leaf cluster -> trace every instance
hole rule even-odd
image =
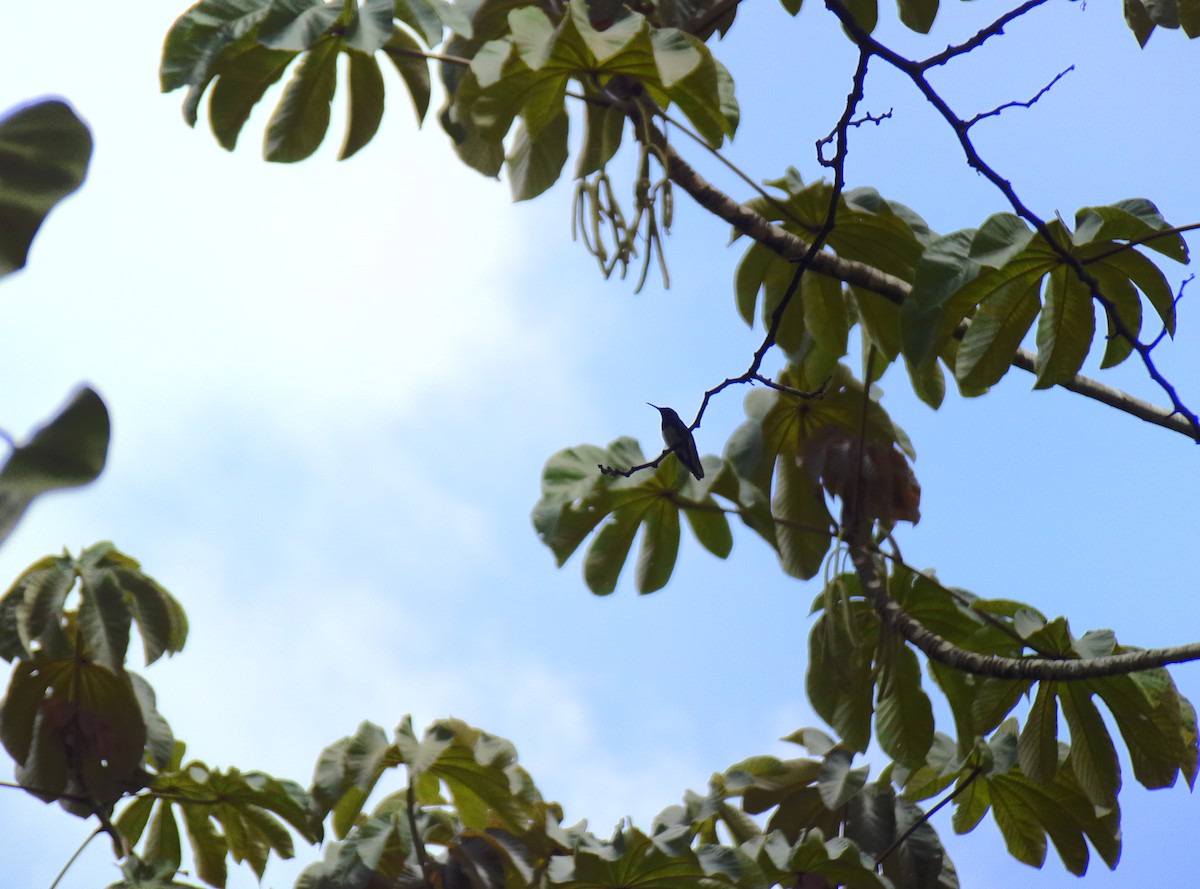
[[[580,825],[564,828],[560,807],[544,801],[517,762],[511,744],[452,719],[435,722],[418,741],[406,718],[390,743],[380,727],[368,723],[323,751],[314,776],[313,796],[331,816],[339,842],[329,845],[324,861],[305,870],[297,889],[347,889],[393,883],[525,889],[530,886],[598,889],[654,886],[755,889],[793,885],[803,876],[811,886],[845,885],[887,889],[897,886],[956,888],[957,878],[934,832],[926,824],[906,838],[901,837],[921,814],[916,804],[897,797],[886,780],[865,786],[866,768],[850,769],[850,753],[817,730],[807,729],[790,738],[819,749],[823,760],[781,760],[757,756],[713,777],[707,795],[687,794],[682,805],[669,807],[655,818],[649,832],[620,823],[609,840],[599,838]],[[363,805],[386,772],[404,766],[407,782],[381,800],[368,815]],[[886,850],[894,847],[880,876],[870,856]],[[759,823],[770,812],[765,830]]]
[[[170,756],[174,737],[156,708],[154,694],[144,679],[124,667],[132,625],[139,627],[147,663],[182,649],[188,626],[180,604],[133,560],[105,542],[85,550],[78,556],[45,557],[26,569],[0,601],[0,658],[17,662],[0,710],[0,739],[17,765],[17,783],[45,801],[58,800],[66,810],[83,817],[109,812],[122,795],[136,790],[145,784],[144,761],[164,768]],[[71,594],[77,595],[78,606],[66,607]]]
[[[607,12],[578,0],[563,5],[498,0],[456,5],[438,0],[344,0],[201,0],[176,21],[164,45],[160,84],[165,92],[185,86],[184,117],[194,126],[202,97],[211,85],[208,120],[220,145],[232,151],[252,109],[295,60],[299,60],[267,127],[264,156],[269,161],[294,162],[312,155],[325,136],[338,79],[338,57],[346,56],[349,117],[341,158],[349,157],[375,137],[384,109],[384,84],[376,54],[385,54],[405,81],[420,121],[426,116],[430,97],[430,59],[439,58],[449,102],[440,117],[464,162],[488,175],[496,175],[506,162],[516,198],[534,197],[555,181],[567,156],[568,121],[565,103],[569,83],[578,83],[587,101],[608,106],[645,96],[659,109],[676,104],[713,146],[733,134],[738,114],[730,77],[699,37],[666,23],[703,21],[706,4],[667,3],[647,16],[624,8]],[[596,170],[620,143],[610,124],[586,130],[584,152]],[[505,139],[518,117],[521,123],[507,150]],[[445,53],[430,52],[445,41]]]
[[[295,162],[310,156],[322,142],[329,125],[331,104],[338,80],[338,59],[345,55],[349,116],[340,158],[352,156],[375,136],[384,110],[384,81],[376,53],[388,58],[406,84],[419,121],[425,118],[431,89],[426,50],[442,42],[443,26],[470,28],[459,8],[436,0],[369,0],[361,5],[351,0],[201,0],[176,21],[166,39],[160,73],[163,92],[187,87],[183,111],[188,124],[194,126],[202,98],[211,85],[208,110],[211,129],[222,147],[232,151],[252,110],[296,58],[300,59],[268,123],[263,152],[268,161]]]
[[[864,751],[873,737],[894,763],[893,779],[909,799],[924,800],[955,786],[955,831],[969,832],[990,809],[1013,856],[1038,868],[1044,863],[1048,836],[1071,873],[1082,874],[1088,865],[1087,839],[1110,867],[1115,867],[1120,848],[1118,795],[1122,772],[1114,742],[1096,703],[1102,702],[1112,717],[1129,754],[1135,778],[1148,789],[1172,786],[1180,775],[1193,787],[1197,772],[1196,712],[1163,669],[1076,682],[1014,681],[975,676],[929,661],[928,676],[950,705],[958,740],[936,731],[932,706],[924,689],[918,656],[886,627],[860,593],[855,575],[840,575],[830,582],[817,605],[821,612],[810,634],[807,689],[817,713],[838,731],[849,751]],[[889,593],[916,619],[950,643],[967,650],[1002,657],[1097,658],[1124,651],[1110,631],[1093,631],[1076,638],[1063,617],[1048,621],[1028,604],[1009,600],[981,600],[962,590],[945,588],[930,576],[898,565],[889,577]],[[1032,697],[1023,728],[1010,715],[1023,699]],[[1069,732],[1069,745],[1059,738],[1059,709]]]
[[[196,760],[182,766],[185,744],[176,741],[169,760],[145,790],[126,805],[114,824],[131,847],[142,842],[142,854],[133,858],[158,875],[169,878],[179,871],[183,859],[179,819],[181,815],[199,878],[211,886],[224,888],[227,878],[227,857],[238,863],[246,861],[261,881],[271,851],[285,860],[295,854],[288,826],[311,844],[322,840],[321,818],[310,795],[295,782],[273,778],[263,773],[213,769]],[[129,880],[130,889],[138,884]]]
[[[910,295],[899,312],[903,352],[911,368],[927,366],[936,354],[946,356],[952,338],[962,338],[949,363],[964,393],[982,392],[1000,380],[1011,365],[1015,352],[1036,320],[1036,389],[1071,380],[1084,363],[1097,337],[1096,310],[1103,311],[1108,328],[1099,334],[1106,344],[1100,367],[1117,366],[1130,355],[1143,327],[1143,299],[1155,310],[1165,335],[1175,334],[1175,300],[1164,275],[1136,245],[1144,245],[1179,263],[1190,261],[1186,244],[1148,199],[1131,199],[1100,207],[1079,209],[1073,232],[1057,219],[1048,226],[1049,240],[1012,213],[995,214],[978,229],[960,231],[934,241],[922,255]],[[1078,262],[1101,286],[1097,294],[1068,265],[1067,256]]]
[[[653,473],[614,478],[599,467],[627,467],[646,463],[640,447],[630,438],[617,439],[606,449],[589,444],[566,449],[550,457],[543,471],[542,496],[533,509],[533,526],[560,566],[595,531],[584,561],[584,580],[593,594],[611,594],[640,529],[642,534],[635,581],[640,594],[663,588],[677,562],[682,512],[700,545],[719,558],[725,558],[733,547],[728,515],[735,514],[775,550],[785,573],[805,579],[816,575],[836,534],[825,493],[857,499],[872,516],[889,524],[900,519],[915,521],[919,489],[905,458],[913,454],[906,436],[844,367],[834,364],[825,380],[816,379],[802,367],[790,364],[777,378],[781,389],[756,390],[746,398],[747,420],[730,436],[723,458],[704,456],[705,479],[696,482],[670,453]],[[874,483],[868,492],[855,487],[860,464],[867,466]],[[864,431],[868,448],[855,456],[854,439]],[[821,390],[820,397],[800,397],[794,390]],[[818,356],[814,365],[824,374],[828,363]]]

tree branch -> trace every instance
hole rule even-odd
[[[984,655],[961,648],[932,632],[900,606],[890,595],[869,546],[858,542],[849,542],[849,553],[864,594],[886,625],[898,633],[933,660],[964,672],[1001,679],[1072,681],[1127,674],[1200,659],[1200,643],[1138,651],[1089,659],[1047,658],[1040,657],[1014,658]]]
[[[808,242],[790,233],[734,199],[709,182],[675,151],[667,142],[661,131],[651,127],[651,135],[668,159],[668,176],[701,206],[786,260],[795,261],[804,256],[810,246]],[[1077,373],[1072,379],[1058,382],[1061,387],[1197,441],[1200,437],[1184,416]],[[814,256],[810,267],[815,271],[877,294],[896,304],[902,304],[911,292],[911,285],[870,265],[823,251]],[[1019,349],[1012,361],[1013,366],[1036,374],[1036,358],[1029,350]]]
[[[1200,443],[1200,417],[1183,403],[1175,387],[1159,370],[1151,355],[1154,344],[1143,344],[1128,327],[1111,299],[1104,295],[1097,279],[1086,270],[1082,262],[1054,238],[1046,222],[1033,212],[1018,196],[1012,184],[981,158],[969,135],[970,127],[981,118],[967,121],[959,117],[929,82],[925,75],[928,65],[904,57],[881,43],[864,30],[841,0],[825,0],[826,7],[837,16],[847,33],[860,49],[885,61],[910,78],[918,90],[952,128],[959,142],[968,166],[980,173],[1002,193],[1017,215],[1032,225],[1047,245],[1087,288],[1092,299],[1103,307],[1112,330],[1127,341],[1140,357],[1148,375],[1163,391],[1171,402],[1173,414],[1180,415],[1187,423],[1192,438]]]

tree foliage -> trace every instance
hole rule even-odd
[[[179,886],[185,835],[199,880],[224,887],[230,862],[246,862],[261,879],[270,856],[292,857],[294,842],[336,837],[298,879],[298,889],[392,886],[603,887],[957,887],[955,868],[922,803],[953,804],[953,831],[971,832],[990,812],[1012,857],[1041,868],[1051,844],[1068,872],[1084,874],[1093,850],[1110,869],[1120,858],[1121,744],[1135,780],[1150,790],[1197,779],[1197,715],[1165,667],[1200,656],[1200,645],[1142,651],[1099,629],[1075,635],[1065,617],[1049,618],[1028,602],[978,598],[904,562],[895,543],[896,525],[921,518],[913,443],[889,415],[873,383],[899,365],[917,396],[937,409],[950,378],[964,397],[981,397],[1013,367],[1033,373],[1035,389],[1061,386],[1200,442],[1200,420],[1157,367],[1154,351],[1176,333],[1176,299],[1159,262],[1189,263],[1185,233],[1144,197],[1078,209],[1072,221],[1039,218],[972,144],[971,127],[996,111],[964,119],[930,86],[925,73],[971,52],[1044,1],[1025,2],[965,41],[919,60],[903,57],[873,36],[881,13],[875,0],[825,0],[859,54],[845,111],[817,152],[832,181],[805,182],[792,167],[740,202],[701,180],[667,133],[687,132],[714,152],[734,137],[741,113],[732,78],[711,46],[735,21],[737,2],[570,0],[201,0],[179,18],[165,40],[160,86],[185,90],[184,119],[194,126],[206,94],[210,129],[232,151],[253,109],[282,80],[263,141],[266,160],[292,163],[311,156],[326,136],[339,79],[345,80],[349,111],[341,158],[349,158],[377,135],[386,102],[381,53],[402,79],[419,121],[426,119],[438,74],[445,100],[438,117],[462,162],[490,177],[506,171],[516,201],[537,197],[563,176],[577,125],[574,222],[604,273],[663,256],[676,188],[728,223],[745,246],[731,287],[736,315],[765,334],[746,371],[705,392],[693,429],[716,394],[740,383],[764,384],[746,398],[746,418],[696,480],[669,449],[650,460],[632,438],[564,448],[547,460],[532,525],[560,566],[583,547],[583,579],[593,594],[611,594],[638,539],[635,580],[639,594],[663,589],[677,565],[683,525],[717,558],[730,554],[733,516],[772,548],[785,575],[805,580],[824,575],[809,636],[806,694],[834,735],[804,727],[786,738],[807,753],[788,760],[763,755],[735,764],[657,815],[646,830],[623,822],[608,839],[566,824],[560,806],[543,798],[509,742],[455,719],[436,722],[419,737],[406,717],[391,734],[369,722],[320,752],[311,785],[185,760],[147,682],[125,666],[135,626],[148,664],[183,649],[188,623],[179,602],[109,543],[35,562],[0,600],[0,655],[15,665],[0,713],[0,736],[26,791],[100,824],[122,861],[122,887]],[[915,210],[845,181],[845,163],[866,77],[886,65],[907,77],[956,134],[967,162],[998,187],[1000,208],[973,228],[939,235]],[[20,268],[46,212],[82,181],[91,144],[86,128],[63,103],[42,102],[0,121],[0,274]],[[0,475],[0,540],[39,493],[92,481],[104,467],[109,417],[97,393],[82,388],[62,412],[11,453]],[[1125,20],[1141,45],[1157,26],[1200,35],[1200,1],[1128,2]],[[1136,357],[1169,404],[1155,407],[1078,374],[1095,348],[1105,369]],[[939,0],[898,0],[899,22],[919,34],[930,31]],[[634,175],[626,214],[607,172],[625,163]],[[890,761],[875,777],[857,759],[874,743]],[[953,725],[938,725],[931,696],[945,698]],[[772,348],[786,363],[774,378],[760,371]]]

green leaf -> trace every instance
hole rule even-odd
[[[347,47],[371,55],[389,42],[396,29],[393,23],[394,7],[393,0],[365,0],[346,28],[343,38]]]
[[[254,31],[268,13],[271,5],[260,0],[201,0],[175,21],[166,38],[160,70],[161,90],[166,93],[183,86],[199,87],[201,92],[213,75],[213,66],[226,49]]]
[[[676,562],[679,540],[679,510],[685,507],[696,514],[688,517],[702,544],[723,558],[733,545],[727,521],[710,494],[724,473],[710,456],[707,460],[711,475],[705,483],[697,483],[672,453],[666,456],[655,473],[614,480],[601,474],[596,464],[620,468],[647,463],[644,456],[634,440],[626,438],[615,440],[607,451],[589,445],[561,451],[549,460],[543,473],[543,495],[534,509],[533,522],[543,541],[553,550],[560,566],[594,529],[600,526],[585,556],[584,577],[591,591],[602,596],[613,592],[638,530],[645,525],[637,572],[637,584],[640,594],[660,589],[669,578]]]
[[[822,801],[829,810],[838,810],[864,788],[870,767],[866,765],[851,769],[852,753],[841,748],[835,748],[826,755],[823,761],[817,785]]]
[[[901,339],[905,355],[915,366],[940,351],[943,344],[977,300],[969,291],[964,294],[965,286],[980,275],[982,267],[968,256],[975,231],[963,230],[936,240],[926,248],[917,266],[912,291],[899,310]]]
[[[520,833],[528,829],[535,817],[538,797],[530,781],[517,779],[522,774],[516,763],[515,751],[509,742],[471,727],[459,720],[449,719],[435,722],[425,734],[434,740],[436,753],[432,759],[426,758],[422,775],[438,779],[446,785],[464,827],[481,830],[499,823],[509,830]]]
[[[1047,848],[1046,837],[1036,812],[1030,801],[1021,791],[1020,785],[1001,779],[989,781],[989,795],[993,815],[1004,839],[1008,852],[1020,862],[1039,868],[1044,864]]]
[[[1175,782],[1180,768],[1187,766],[1191,747],[1185,744],[1179,728],[1182,721],[1181,699],[1167,671],[1160,669],[1124,676],[1116,676],[1090,681],[1087,686],[1101,697],[1112,714],[1128,750],[1135,777],[1146,787],[1154,789],[1172,786]]]
[[[347,159],[369,142],[377,132],[384,111],[384,86],[381,71],[373,56],[355,51],[348,51],[348,61],[349,113],[345,141],[339,155],[339,160]]]
[[[270,49],[304,52],[314,48],[333,31],[335,25],[348,26],[352,20],[345,13],[345,5],[337,0],[274,0],[270,4],[268,13],[258,26],[258,42]],[[356,20],[358,7],[356,2],[352,7]]]
[[[1140,46],[1144,48],[1155,26],[1154,22],[1148,14],[1143,0],[1124,0],[1124,14],[1127,25],[1133,32]]]
[[[512,147],[506,158],[509,179],[514,201],[529,200],[541,194],[556,182],[569,154],[568,139],[569,118],[565,111],[557,116],[533,137],[524,122],[519,126],[513,140]]]
[[[617,580],[626,560],[641,522],[641,516],[629,510],[612,512],[601,526],[588,550],[584,563],[584,578],[591,592],[598,595],[608,595],[615,591]]]
[[[889,885],[875,873],[872,861],[864,856],[855,844],[842,837],[835,837],[824,842],[819,832],[810,832],[800,839],[787,861],[787,866],[792,872],[821,874],[835,884],[840,883],[856,889],[888,889]]]
[[[650,839],[636,828],[629,827],[616,833],[611,843],[592,842],[581,846],[571,855],[558,855],[551,858],[547,873],[549,882],[565,889],[618,889],[622,887],[669,887],[681,889],[700,889],[712,883],[693,851],[686,847],[678,850],[678,854],[671,854],[672,850],[664,851],[662,834]]]
[[[615,458],[609,451],[593,445],[581,445],[562,450],[551,456],[543,469],[541,498],[534,507],[532,520],[539,537],[554,553],[557,564],[560,568],[580,544],[614,507],[610,483],[599,471],[599,465],[611,465]],[[636,465],[646,461],[640,454],[628,465]]]
[[[327,37],[315,43],[304,57],[284,90],[283,95],[268,124],[264,146],[264,158],[270,162],[293,163],[307,158],[319,147],[328,127],[330,116],[330,106],[336,86],[336,62],[341,42],[337,38]]]
[[[1200,3],[1195,0],[1179,0],[1178,10],[1180,25],[1189,39],[1195,39],[1200,36]]]
[[[1095,312],[1088,287],[1080,281],[1069,267],[1062,265],[1055,267],[1047,277],[1044,306],[1038,320],[1037,335],[1036,389],[1043,389],[1072,379],[1079,370],[1090,349],[1095,330]]]
[[[660,589],[668,582],[677,560],[680,538],[679,507],[671,500],[665,494],[655,499],[645,513],[645,527],[636,570],[637,591],[643,595]],[[678,467],[671,464],[678,461],[669,460],[663,463],[662,469],[674,474],[678,472]]]
[[[952,870],[945,867],[948,858],[935,830],[919,807],[911,801],[903,798],[895,798],[894,803],[895,835],[906,837],[883,862],[883,871],[895,886],[913,887],[913,889],[940,889],[947,886],[958,887]],[[953,880],[948,883],[942,882],[947,876]],[[885,846],[878,853],[884,852]]]
[[[152,688],[144,678],[131,671],[125,671],[131,683],[146,729],[146,758],[157,770],[165,770],[171,767],[176,744],[173,733],[169,725],[156,708],[156,697]]]
[[[45,100],[20,107],[0,120],[0,278],[25,266],[33,239],[53,207],[79,187],[85,178],[92,151],[92,139],[87,127],[64,101]]]
[[[876,651],[876,661],[879,672],[877,705],[875,715],[876,738],[884,752],[896,762],[914,768],[922,766],[933,742],[934,722],[931,703],[921,686],[921,672],[917,656],[904,642],[889,631],[881,630]]]
[[[267,89],[281,78],[288,65],[298,53],[268,49],[250,40],[244,47],[230,53],[229,58],[223,58],[209,102],[209,116],[210,126],[219,144],[228,151],[233,151],[241,131],[255,105],[261,100]]]
[[[112,820],[114,825],[129,842],[132,846],[137,844],[144,831],[156,802],[152,797],[132,797],[118,816]]]
[[[889,848],[896,835],[896,795],[889,781],[882,777],[875,782],[864,786],[845,800],[845,836],[853,841],[866,852],[877,856]]]
[[[396,31],[382,48],[403,79],[412,99],[418,122],[423,122],[429,106],[431,91],[429,67],[427,60],[408,54],[405,50],[416,51],[420,49],[415,40],[402,31]]]
[[[806,690],[815,711],[842,736],[844,745],[852,751],[864,752],[871,739],[872,699],[874,686],[869,643],[865,640],[854,641],[830,630],[832,618],[825,613],[815,623],[809,637],[809,663],[806,678]]]
[[[0,656],[9,661],[19,657],[28,659],[33,657],[35,640],[41,650],[52,657],[69,657],[73,650],[71,643],[62,628],[64,601],[74,586],[76,577],[74,561],[65,557],[44,557],[25,570],[0,601]]]
[[[1077,211],[1073,242],[1080,246],[1096,242],[1118,240],[1131,241],[1136,240],[1145,245],[1180,263],[1186,263],[1190,260],[1186,242],[1178,232],[1174,232],[1151,201],[1144,199],[1128,199],[1108,206],[1086,207]],[[1152,237],[1157,232],[1166,232],[1156,237]]]
[[[722,88],[716,63],[705,45],[695,37],[680,31],[668,28],[654,30],[651,34],[655,62],[661,82],[668,96],[685,114],[705,141],[713,148],[721,147],[725,138],[733,136],[737,121],[736,101],[732,94],[732,78]],[[733,107],[732,115],[728,106],[731,102]]]
[[[626,118],[619,110],[611,106],[601,106],[585,102],[584,115],[584,133],[575,172],[575,179],[582,179],[602,169],[615,154],[621,143]]]
[[[152,794],[161,796],[163,804],[159,811],[163,832],[147,838],[146,855],[162,852],[156,844],[174,845],[174,854],[178,855],[178,831],[168,805],[172,805],[181,811],[199,876],[212,885],[222,885],[227,875],[226,855],[236,862],[246,861],[261,879],[272,850],[281,858],[290,858],[294,853],[293,844],[285,823],[311,844],[318,842],[323,835],[319,814],[312,799],[294,782],[276,779],[259,772],[243,773],[236,769],[216,770],[194,761],[181,769],[156,776],[150,788]]]
[[[106,461],[110,431],[108,412],[101,398],[90,388],[84,387],[76,391],[69,403],[45,425],[36,431],[26,444],[14,447],[0,472],[0,543],[6,538],[35,497],[51,490],[80,486],[95,480],[103,469]]]
[[[901,21],[912,30],[924,34],[929,33],[939,8],[939,0],[898,0],[899,12]]]
[[[700,544],[711,553],[719,558],[724,559],[730,554],[733,544],[732,534],[727,516],[719,510],[703,508],[704,504],[693,509],[685,505],[684,513],[692,532]]]
[[[467,30],[466,36],[470,36],[470,19],[455,7],[448,4],[435,4],[426,0],[397,0],[394,4],[394,16],[409,27],[424,40],[427,47],[432,48],[442,42],[443,32],[443,20],[438,12],[444,7],[448,7],[458,13]]]
[[[1161,270],[1144,255],[1133,249],[1123,249],[1095,261],[1100,265],[1109,266],[1117,272],[1127,278],[1143,293],[1154,308],[1162,321],[1167,332],[1173,336],[1175,331],[1175,314],[1174,295]]]
[[[157,803],[157,807],[147,835],[143,853],[146,858],[167,862],[178,868],[182,861],[182,846],[179,828],[170,800],[161,799]],[[146,802],[153,803],[154,799],[147,796]]]
[[[224,887],[227,876],[227,869],[225,858],[228,851],[228,845],[225,839],[205,814],[193,807],[181,806],[184,817],[184,822],[197,872],[201,879],[213,886]]]
[[[398,749],[389,744],[383,730],[375,724],[365,721],[358,727],[354,736],[343,738],[323,750],[314,771],[312,796],[320,815],[333,811],[333,824],[335,835],[343,839],[357,819],[367,799],[385,770],[399,765],[402,760]]]
[[[1058,768],[1058,742],[1057,738],[1058,712],[1056,703],[1057,683],[1042,680],[1038,685],[1038,691],[1018,741],[1019,762],[1023,773],[1032,781],[1045,784],[1053,780]]]
[[[846,353],[849,324],[848,313],[841,283],[835,279],[809,272],[802,277],[799,295],[803,305],[805,328],[811,332],[818,345],[831,354],[840,357]]]
[[[991,732],[1000,725],[1025,694],[1032,684],[1030,680],[1016,680],[982,679],[976,685],[972,711],[975,729],[978,734],[985,735]]]
[[[1097,263],[1088,269],[1096,279],[1104,296],[1112,305],[1125,329],[1135,338],[1139,335],[1142,325],[1142,309],[1140,297],[1131,281],[1107,264]],[[1106,368],[1115,366],[1123,361],[1132,353],[1133,345],[1129,338],[1120,333],[1107,309],[1104,314],[1107,327],[1106,345],[1101,367]]]
[[[968,255],[973,261],[991,268],[1001,268],[1024,251],[1034,236],[1033,232],[1019,216],[1011,213],[998,213],[988,218],[972,236]]]
[[[1059,696],[1071,736],[1071,746],[1067,762],[1090,801],[1097,807],[1110,810],[1116,807],[1121,781],[1119,762],[1110,736],[1088,690],[1076,683],[1065,683]]]
[[[111,812],[112,804],[125,793],[140,786],[139,775],[146,744],[146,730],[136,696],[129,678],[76,655],[65,659],[22,661],[18,663],[0,710],[0,738],[17,763],[16,781],[44,801],[57,800],[66,811],[90,819],[97,808],[84,800],[96,800],[102,811]]]
[[[873,32],[878,20],[878,0],[846,0],[845,6],[859,26],[869,35]]]
[[[998,382],[1011,366],[1012,359],[1040,309],[1041,274],[1037,268],[1022,275],[1006,280],[984,297],[959,346],[955,366],[956,378],[962,386],[986,389]]]

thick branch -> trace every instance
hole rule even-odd
[[[1179,663],[1200,660],[1200,643],[1138,651],[1089,659],[1013,658],[984,655],[961,648],[932,632],[906,611],[890,596],[869,547],[859,543],[851,543],[849,550],[862,590],[884,623],[898,633],[933,660],[964,672],[1003,679],[1070,681],[1128,674]]]
[[[734,199],[705,179],[668,144],[660,131],[652,128],[651,135],[668,160],[668,174],[674,183],[683,189],[701,206],[786,260],[799,261],[809,250],[811,244],[780,227]],[[1061,387],[1192,439],[1199,440],[1191,425],[1184,416],[1077,373],[1071,380],[1058,383]],[[870,265],[823,251],[813,256],[811,268],[815,271],[883,296],[893,303],[902,304],[911,292],[911,286],[900,278],[884,273]],[[1036,374],[1035,356],[1022,348],[1012,359],[1013,366]]]
[[[651,136],[668,158],[668,174],[673,182],[684,190],[703,207],[789,262],[799,262],[810,249],[810,243],[790,233],[734,199],[706,180],[667,143],[661,131],[654,129]],[[868,264],[848,259],[823,251],[813,257],[811,267],[814,271],[879,294],[898,304],[903,302],[911,289],[907,283]]]

